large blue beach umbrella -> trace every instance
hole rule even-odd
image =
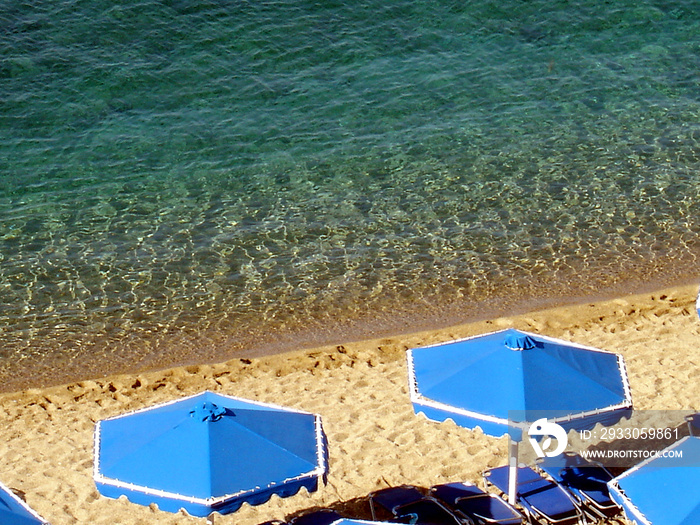
[[[274,494],[284,497],[294,495],[303,487],[310,491],[317,490],[319,479],[324,481],[327,474],[327,447],[319,416],[308,413],[208,392],[101,421],[96,424],[94,479],[99,492],[104,496],[115,498],[124,495],[132,502],[144,505],[157,504],[160,509],[173,512],[183,509],[192,515],[203,517],[215,512],[223,514],[234,512],[244,503],[254,505],[263,504]]]
[[[689,436],[672,445],[654,457],[650,458],[608,482],[611,497],[622,507],[628,519],[633,520],[639,525],[700,525],[700,437]]]
[[[23,501],[8,488],[4,484],[0,483],[0,524],[5,525],[48,525],[48,522],[42,518]]]
[[[480,427],[487,435],[500,436],[507,434],[511,437],[510,502],[515,498],[517,442],[522,438],[522,432],[534,422],[543,417],[562,426],[566,431],[590,429],[597,424],[612,425],[631,413],[632,400],[623,357],[616,354],[552,338],[510,329],[451,342],[409,350],[408,357],[410,396],[416,413],[424,413],[430,420],[443,421],[449,419],[466,428]]]

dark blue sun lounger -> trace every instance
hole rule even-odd
[[[583,515],[573,498],[561,487],[554,482],[545,478],[529,467],[519,467],[518,472],[516,501],[521,505],[528,515],[535,519],[539,519],[553,525],[574,525],[580,523],[585,523]],[[487,484],[491,484],[505,494],[508,493],[509,466],[504,466],[485,471],[484,477]]]
[[[463,515],[477,525],[522,525],[524,517],[519,512],[505,501],[497,496],[483,491],[473,484],[457,482],[438,485],[431,488],[430,493],[437,499],[443,502],[457,513]]]
[[[309,511],[294,518],[290,521],[290,525],[329,525],[342,518],[340,514],[330,509],[320,509],[313,511]]]
[[[551,458],[545,458],[538,463],[538,467],[551,477],[561,486],[570,492],[580,503],[588,514],[593,518],[603,518],[616,516],[622,509],[611,499],[607,483],[614,477],[603,466],[589,461],[576,454],[567,454],[563,457]]]
[[[391,514],[390,522],[403,523],[421,525],[462,525],[467,522],[461,520],[442,504],[432,497],[426,496],[415,487],[408,485],[392,487],[372,493],[369,498],[372,517],[375,521],[380,519],[380,508]]]

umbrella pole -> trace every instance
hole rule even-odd
[[[517,472],[518,450],[518,442],[511,437],[509,437],[509,465],[508,488],[508,501],[511,505],[515,505],[516,501],[517,487]]]

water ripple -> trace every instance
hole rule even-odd
[[[510,311],[542,299],[561,300],[691,277],[697,268],[700,143],[697,34],[700,19],[690,0],[661,5],[650,1],[601,10],[596,1],[556,7],[542,2],[512,3],[403,2],[363,4],[273,1],[261,3],[180,0],[117,6],[9,2],[2,19],[0,142],[0,375],[5,389],[121,371],[250,354]]]

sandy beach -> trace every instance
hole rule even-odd
[[[483,470],[506,463],[507,440],[492,438],[449,422],[437,424],[413,413],[407,390],[405,353],[406,349],[511,327],[555,337],[623,354],[626,361],[635,409],[649,410],[700,409],[700,321],[695,311],[696,286],[681,286],[617,299],[547,310],[408,335],[350,343],[249,360],[237,360],[210,366],[192,366],[136,375],[123,375],[59,386],[0,395],[0,481],[24,496],[28,504],[53,525],[82,524],[203,524],[206,520],[100,497],[92,480],[94,424],[100,419],[207,390],[296,408],[320,414],[329,440],[330,473],[327,485],[314,494],[301,493],[288,499],[275,498],[260,507],[245,506],[234,514],[217,517],[217,524],[255,525],[270,519],[287,519],[302,511],[324,506],[352,516],[369,518],[367,495],[376,489],[406,483],[426,487],[442,482],[466,480],[480,483]],[[622,518],[608,523],[627,523]]]

